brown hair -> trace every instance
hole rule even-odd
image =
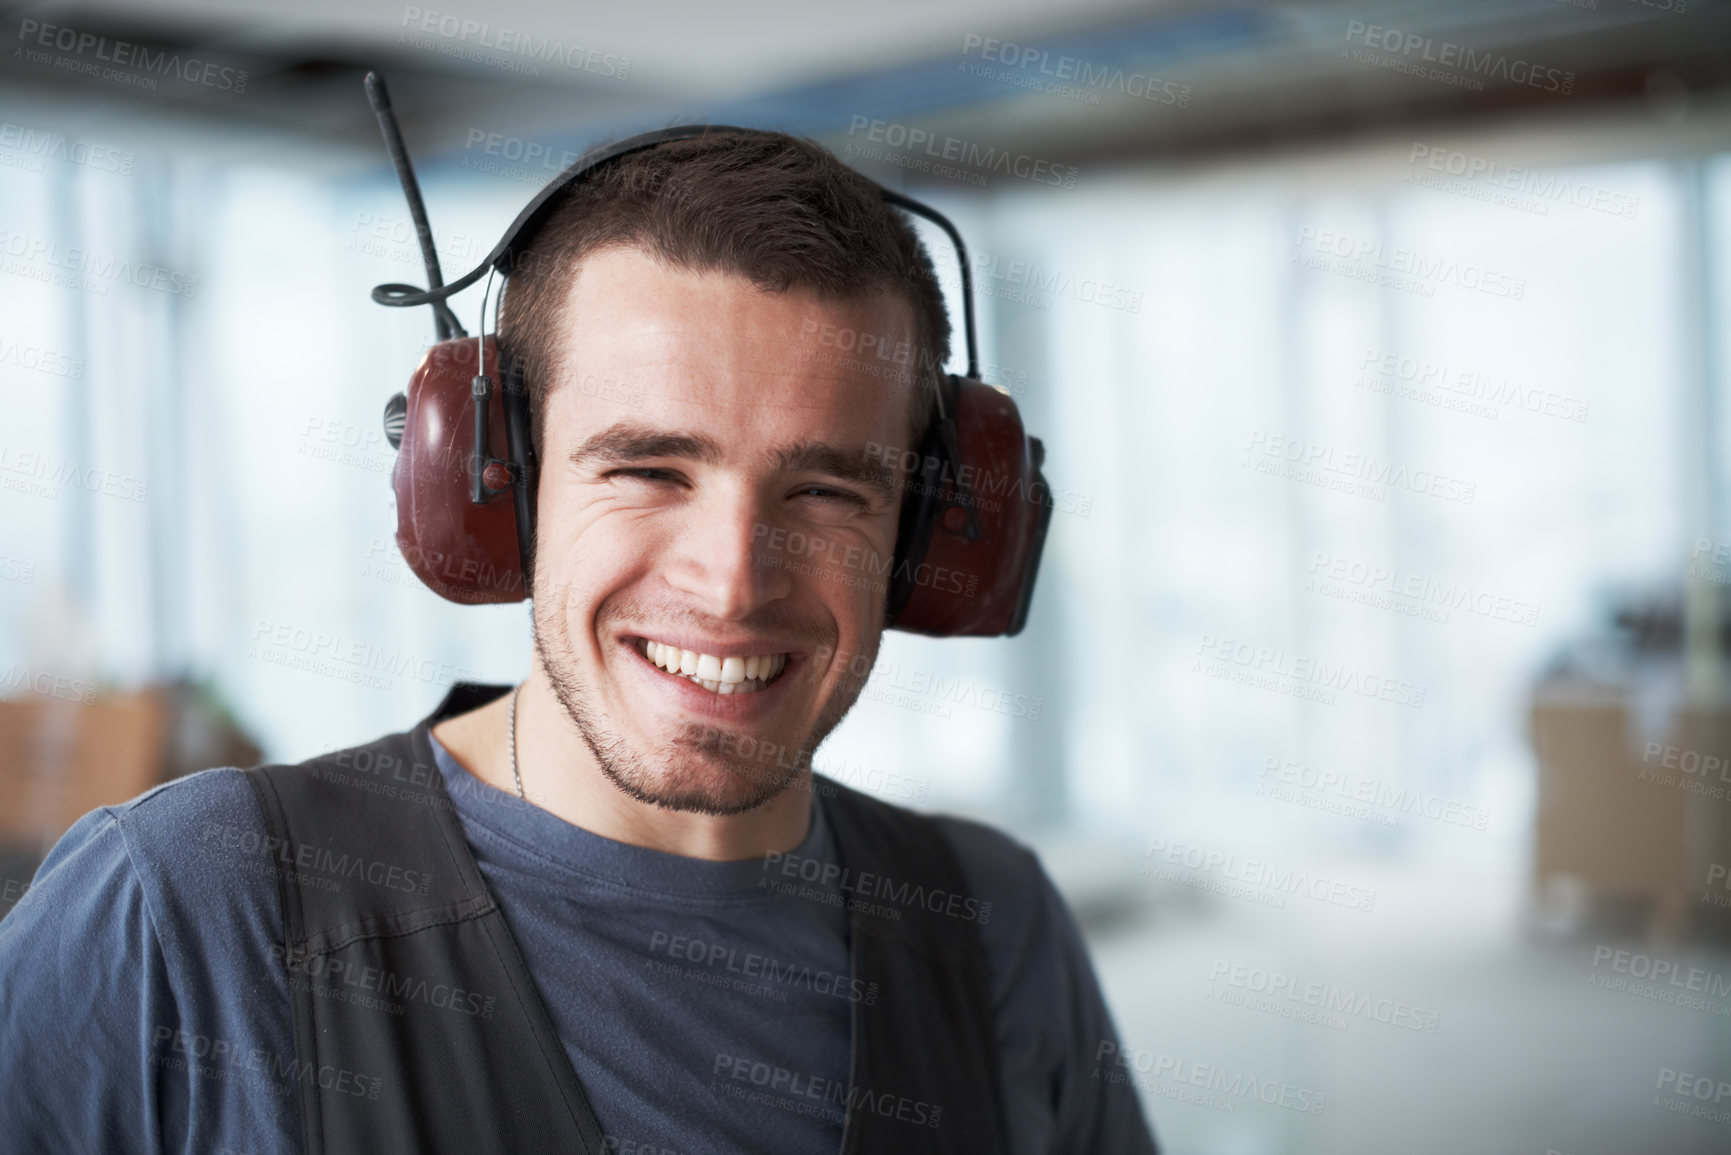
[[[802,287],[834,300],[855,298],[887,289],[911,303],[914,320],[913,349],[877,365],[913,382],[908,445],[917,446],[934,410],[936,380],[948,358],[950,326],[931,261],[912,228],[883,200],[878,186],[813,142],[777,133],[717,132],[628,154],[581,178],[516,262],[506,286],[499,325],[501,353],[527,365],[535,445],[541,444],[547,396],[562,371],[563,312],[580,261],[604,247],[631,245],[680,270],[735,272],[770,292]]]

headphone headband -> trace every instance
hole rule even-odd
[[[392,307],[441,306],[449,297],[476,283],[491,268],[508,277],[521,247],[525,249],[560,204],[565,192],[589,173],[617,159],[671,142],[696,139],[716,133],[768,136],[763,130],[724,125],[684,125],[643,133],[590,150],[546,184],[515,219],[490,253],[472,270],[452,282],[424,289],[399,282],[376,285],[371,295],[376,303]],[[953,223],[939,211],[922,202],[874,182],[885,202],[931,221],[943,231],[956,252],[960,273],[964,339],[967,363],[965,377],[978,378],[978,364],[971,271],[964,241]],[[389,110],[388,97],[376,96],[374,84],[367,87],[382,121]]]

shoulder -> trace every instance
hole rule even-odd
[[[124,803],[99,808],[84,815],[54,844],[39,869],[31,891],[39,897],[43,888],[64,885],[70,877],[89,885],[100,875],[140,877],[158,875],[178,864],[195,865],[205,858],[203,848],[220,842],[223,831],[258,828],[257,802],[241,771],[231,768],[208,770],[155,787]]]
[[[971,893],[978,903],[981,935],[996,978],[995,986],[1000,1005],[1014,994],[1014,988],[1032,985],[1047,988],[1064,983],[1082,945],[1069,911],[1035,852],[1017,839],[985,823],[952,815],[932,816],[954,852]]]
[[[257,974],[261,957],[280,936],[280,900],[257,801],[242,771],[230,768],[202,772],[156,787],[125,803],[90,811],[59,839],[39,867],[27,893],[0,925],[0,953],[7,968],[27,971],[54,961],[37,955],[50,949],[84,958],[99,953],[121,964],[153,958],[169,973],[188,968],[199,973],[224,962]]]
[[[207,894],[231,889],[235,874],[246,874],[236,860],[243,847],[257,844],[263,829],[262,815],[254,792],[242,770],[226,768],[203,771],[155,788],[122,805],[106,808],[116,835],[122,839],[132,867],[148,882],[193,889]]]
[[[938,814],[930,816],[942,831],[972,884],[984,887],[1015,889],[1046,880],[1045,872],[1035,852],[1009,834],[979,821],[948,814]]]
[[[1097,1078],[1100,1048],[1118,1037],[1076,919],[1032,849],[989,825],[957,817],[936,816],[984,912],[979,928],[990,966],[1006,1109],[1017,1152],[1089,1151],[1152,1155],[1156,1149],[1135,1096],[1112,1092]]]
[[[0,923],[0,989],[15,997],[0,1000],[0,1029],[18,1051],[54,1057],[51,1062],[19,1064],[0,1085],[0,1135],[21,1148],[131,1152],[279,1147],[295,1128],[294,1101],[245,1081],[193,1079],[209,1070],[184,1058],[209,1053],[294,1055],[286,972],[280,964],[280,899],[268,859],[244,848],[261,830],[261,812],[243,772],[225,768],[195,774],[85,815],[53,847],[24,898]]]

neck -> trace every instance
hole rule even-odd
[[[609,839],[677,855],[715,861],[746,860],[795,849],[806,837],[810,820],[809,767],[773,799],[741,814],[720,816],[668,810],[626,795],[605,776],[595,756],[556,696],[537,657],[531,674],[518,693],[515,729],[518,768],[527,800],[567,822]],[[507,732],[512,695],[507,694],[479,709],[439,722],[432,731],[464,770],[495,788],[515,794]]]

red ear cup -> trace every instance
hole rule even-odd
[[[911,532],[906,557],[897,557],[897,571],[912,575],[912,593],[890,624],[891,628],[934,636],[990,636],[1018,634],[1025,622],[1053,508],[1049,489],[1041,469],[1044,453],[1040,440],[1027,436],[1014,401],[1004,392],[975,380],[957,378],[956,418],[961,467],[935,470],[940,499],[928,507],[929,532]],[[935,443],[928,438],[927,453]]]
[[[445,599],[465,604],[514,603],[526,597],[509,474],[497,463],[484,475],[487,490],[500,490],[478,505],[472,501],[475,416],[472,388],[480,342],[473,338],[457,338],[434,343],[423,357],[410,382],[401,440],[392,478],[398,509],[397,541],[405,561],[422,582]],[[504,391],[495,385],[489,402],[488,457],[508,461]],[[485,336],[485,373],[496,382],[502,379],[494,337]]]
[[[954,399],[960,470],[950,467],[935,435],[922,446],[923,467],[915,470],[923,492],[910,495],[910,519],[899,542],[895,570],[910,588],[890,628],[934,636],[1017,635],[1025,622],[1053,508],[1043,471],[1043,445],[1026,434],[1014,401],[1002,391],[973,380],[956,379]],[[426,352],[409,385],[393,482],[398,506],[398,545],[410,569],[439,596],[464,604],[509,603],[526,598],[513,502],[506,477],[482,474],[489,497],[477,505],[473,493],[475,339],[463,338],[437,342]],[[495,388],[489,401],[488,458],[508,460],[504,390]],[[488,375],[501,376],[494,337],[484,337]],[[504,472],[496,461],[489,472]]]
[[[910,588],[890,628],[934,636],[1014,636],[1025,622],[1053,508],[1043,469],[1042,442],[1026,435],[1014,401],[1002,391],[974,380],[955,379],[954,401],[961,469],[951,468],[936,436],[928,437],[918,456],[924,458],[898,547],[895,571]],[[489,400],[488,458],[498,459],[483,474],[486,501],[473,502],[475,339],[459,338],[435,343],[425,354],[409,384],[393,481],[398,507],[397,543],[410,569],[439,596],[463,604],[510,603],[526,598],[512,492],[499,461],[508,460],[504,390],[495,387]],[[493,336],[484,337],[487,375],[502,378]]]

